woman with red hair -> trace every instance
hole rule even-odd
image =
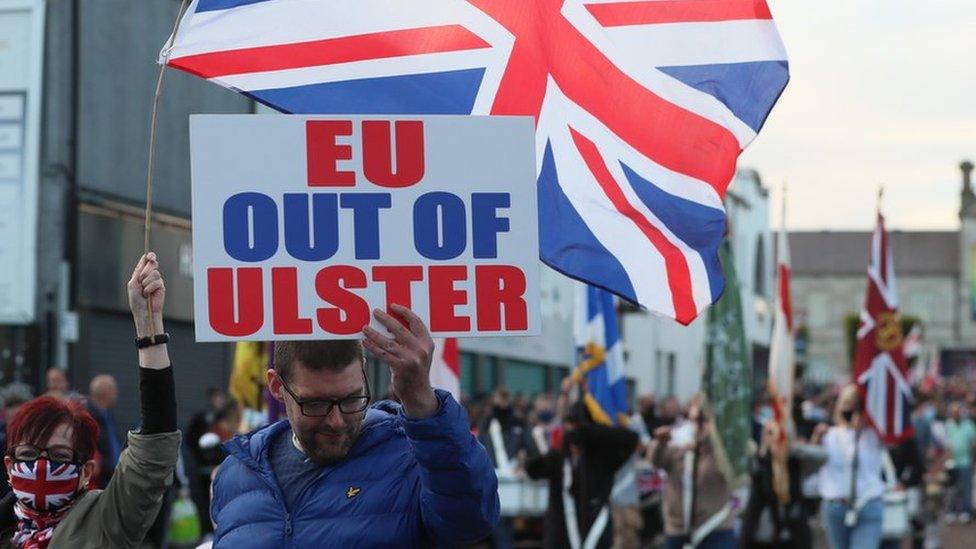
[[[114,475],[104,490],[87,489],[97,467],[94,458],[98,436],[98,424],[78,401],[46,396],[35,399],[22,406],[8,426],[7,446],[4,461],[11,487],[16,526],[11,542],[14,547],[30,549],[136,547],[141,543],[159,511],[164,493],[172,479],[180,443],[177,427],[174,379],[166,346],[168,338],[163,329],[162,317],[165,289],[155,255],[151,252],[140,259],[128,284],[129,303],[136,326],[143,425],[139,432],[128,433],[128,447],[122,452]]]

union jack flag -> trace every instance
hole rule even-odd
[[[35,461],[15,462],[10,472],[12,489],[17,499],[32,508],[41,511],[60,508],[71,500],[72,495],[78,487],[78,468],[76,464],[51,462],[45,459],[40,459]]]
[[[601,287],[687,325],[723,292],[724,283],[717,253],[726,225],[723,200],[741,150],[753,140],[789,79],[786,55],[765,0],[417,0],[193,0],[160,61],[239,92],[283,112],[307,114],[464,114],[531,115],[536,120],[541,260],[562,273]]]
[[[868,283],[865,305],[861,312],[855,352],[854,377],[864,402],[865,416],[883,441],[890,445],[897,444],[914,433],[910,419],[911,409],[911,391],[907,378],[907,370],[903,347],[903,337],[898,308],[897,290],[892,256],[883,217],[879,212],[876,229],[872,237],[871,252],[871,263],[868,269]]]

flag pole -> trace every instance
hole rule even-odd
[[[155,152],[158,106],[162,91],[163,80],[170,50],[172,49],[181,21],[187,5],[187,0],[182,0],[176,18],[170,38],[162,54],[163,58],[158,75],[151,114],[147,165],[144,231],[144,255],[149,253],[149,241],[151,221],[155,156]],[[147,295],[147,319],[150,338],[155,336],[155,328],[152,318],[152,303]]]
[[[786,214],[788,190],[788,185],[785,179],[782,184],[781,212],[781,216],[780,225],[781,231],[785,231],[786,223]]]

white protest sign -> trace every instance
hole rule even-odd
[[[393,302],[408,306],[423,319],[435,337],[539,334],[540,329],[538,240],[534,130],[532,118],[447,116],[405,117],[238,115],[195,115],[190,117],[195,325],[197,341],[319,339],[359,337],[366,323],[383,330],[370,315],[372,308],[388,309]]]

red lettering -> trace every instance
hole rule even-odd
[[[264,322],[263,299],[263,276],[261,267],[231,268],[207,268],[207,288],[209,320],[211,328],[218,333],[225,336],[240,337],[248,336],[260,330]],[[237,283],[235,294],[235,270]]]
[[[278,267],[271,269],[272,283],[273,330],[275,334],[312,334],[312,323],[311,319],[299,317],[298,306],[297,273],[297,267]]]
[[[346,265],[336,265],[321,269],[316,276],[315,283],[316,291],[321,298],[335,307],[321,307],[317,311],[318,325],[327,332],[340,335],[351,335],[360,332],[370,319],[369,304],[361,297],[348,288],[361,289],[367,287],[366,273],[355,267]]]
[[[392,163],[393,153],[391,139],[391,125],[389,121],[364,121],[362,125],[363,155],[363,168],[365,177],[371,182],[379,186],[391,188],[407,187],[418,183],[423,177],[425,169],[423,125],[421,121],[399,121],[395,122],[396,140],[396,164],[395,173]]]
[[[523,296],[526,290],[526,282],[524,273],[516,267],[508,265],[477,265],[475,269],[477,326],[479,331],[501,331],[502,308],[504,307],[505,330],[527,330],[527,306]]]
[[[454,282],[467,280],[467,266],[431,266],[428,271],[429,285],[430,328],[432,332],[443,332],[466,331],[470,330],[471,322],[469,317],[456,315],[455,306],[467,304],[467,292],[455,289]]]
[[[407,321],[397,314],[393,312],[391,306],[395,303],[408,308],[412,306],[411,283],[423,280],[423,268],[419,266],[377,266],[372,268],[372,277],[374,281],[384,282],[386,289],[386,311],[399,321],[405,326],[409,325]]]
[[[352,146],[337,143],[337,137],[352,135],[352,122],[335,120],[308,120],[306,126],[307,179],[309,187],[350,186],[355,186],[355,171],[339,171],[337,165],[338,160],[352,160]]]

